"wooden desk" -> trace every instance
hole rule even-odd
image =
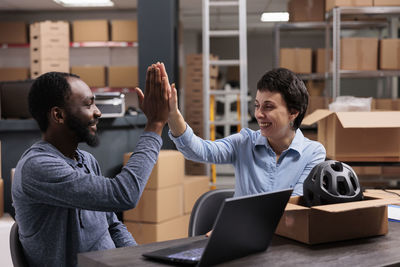
[[[326,267],[331,266],[382,266],[400,263],[400,223],[396,222],[389,222],[389,235],[338,242],[310,246],[288,239],[277,236],[274,237],[271,245],[266,252],[252,255],[239,259],[221,264],[221,266],[322,266]],[[162,242],[149,244],[133,247],[84,253],[78,255],[78,265],[83,267],[118,266],[169,266],[162,263],[147,260],[141,256],[142,253],[175,245],[182,244],[191,240],[198,240],[205,237],[195,237]]]

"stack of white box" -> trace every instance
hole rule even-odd
[[[64,21],[45,21],[31,24],[30,27],[30,52],[31,62],[30,66],[31,72],[31,78],[36,78],[42,74],[50,71],[69,72],[69,23]]]

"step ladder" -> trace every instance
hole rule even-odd
[[[230,135],[230,126],[237,126],[238,132],[244,127],[248,127],[248,117],[247,113],[248,109],[248,99],[247,51],[246,0],[227,1],[207,0],[203,0],[202,4],[203,14],[203,29],[202,33],[203,51],[203,88],[204,110],[204,120],[205,124],[204,131],[204,136],[206,140],[215,140],[215,134],[216,126],[224,126],[224,132],[225,136]],[[210,90],[210,66],[239,66],[240,74],[240,86],[239,90],[226,90],[224,89]],[[226,59],[210,60],[210,38],[223,38],[226,37],[238,37],[239,45],[239,59]],[[210,23],[210,9],[220,8],[220,9],[230,7],[237,7],[238,14],[239,30],[210,30],[214,27]],[[215,110],[216,106],[215,101],[216,96],[224,98],[225,109],[223,118],[219,121],[215,121]],[[237,119],[227,118],[230,111],[230,107],[232,95],[237,95]],[[215,165],[211,165],[211,169],[212,189],[215,189],[216,179],[216,170]],[[209,175],[209,169],[207,169],[207,175]]]

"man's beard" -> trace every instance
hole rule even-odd
[[[87,123],[87,124],[83,123],[80,119],[68,112],[67,115],[66,125],[75,133],[78,139],[78,142],[86,142],[89,146],[94,147],[98,146],[99,144],[99,139],[97,133],[93,134],[90,133],[89,126],[94,124],[97,120],[92,120]]]

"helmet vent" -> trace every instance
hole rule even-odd
[[[329,190],[330,186],[330,180],[328,176],[329,175],[324,175],[322,181],[322,186],[327,190]]]
[[[341,176],[340,175],[337,179],[337,190],[340,195],[348,195],[349,193],[349,189],[345,178]]]
[[[343,170],[343,166],[341,162],[337,161],[333,164],[331,164],[331,168],[335,171],[338,172],[342,172]]]
[[[357,184],[354,176],[352,175],[350,175],[350,180],[355,191],[356,189],[357,191]]]

